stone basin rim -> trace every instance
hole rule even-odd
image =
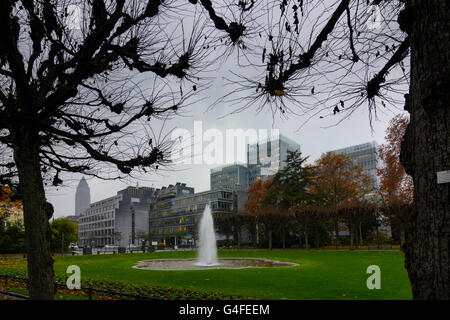
[[[247,261],[251,262],[252,261],[266,263],[269,265],[261,266],[254,265],[242,266],[239,265],[235,266],[224,265],[204,266],[191,267],[194,265],[187,265],[192,268],[180,268],[176,269],[166,268],[156,269],[146,268],[146,263],[150,263],[154,262],[158,263],[165,262],[195,262],[198,260],[196,258],[174,259],[173,258],[167,259],[153,259],[137,261],[139,262],[135,265],[131,267],[133,268],[142,270],[165,271],[182,271],[184,270],[189,271],[215,269],[231,269],[231,270],[251,268],[271,268],[288,267],[299,266],[299,264],[291,262],[286,262],[277,260],[273,260],[262,258],[237,258],[230,257],[226,258],[219,258],[218,261],[227,261],[234,260]]]

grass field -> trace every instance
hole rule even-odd
[[[142,285],[152,285],[193,290],[203,292],[219,291],[227,295],[240,295],[254,299],[412,299],[411,289],[404,263],[403,253],[396,251],[346,251],[314,250],[310,251],[298,250],[219,250],[219,257],[245,257],[264,258],[298,263],[300,266],[273,268],[255,268],[236,270],[151,271],[131,268],[140,260],[153,259],[194,258],[196,253],[188,251],[172,252],[159,252],[153,253],[55,257],[55,273],[62,277],[66,276],[65,272],[69,265],[79,265],[82,279],[88,279],[110,281],[122,281],[128,283]],[[367,290],[366,281],[369,276],[366,272],[368,265],[378,265],[381,270],[381,290]],[[26,270],[26,259],[0,259],[0,271],[17,270]]]

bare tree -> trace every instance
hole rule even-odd
[[[135,171],[155,170],[169,161],[170,144],[164,137],[152,135],[151,119],[167,119],[179,113],[180,106],[185,105],[190,96],[200,89],[195,74],[207,65],[207,59],[212,49],[204,45],[211,28],[202,29],[205,22],[212,21],[213,28],[234,43],[244,34],[239,22],[228,23],[215,12],[210,1],[204,0],[199,4],[207,13],[204,19],[195,20],[190,34],[185,34],[184,27],[178,27],[185,11],[184,6],[192,7],[197,1],[183,2],[155,0],[144,1],[106,0],[81,1],[25,0],[17,1],[0,1],[0,24],[2,31],[0,38],[0,147],[2,154],[0,161],[0,184],[6,184],[16,191],[24,205],[30,293],[32,299],[53,299],[53,261],[51,257],[49,219],[53,213],[53,208],[46,200],[43,182],[58,186],[63,182],[62,172],[81,173],[108,179],[121,178]]]
[[[414,182],[414,214],[411,218],[406,249],[406,265],[412,285],[414,299],[450,299],[450,231],[449,204],[450,182],[438,183],[437,172],[449,170],[450,157],[449,146],[450,110],[447,105],[450,93],[448,75],[450,66],[448,32],[450,25],[450,2],[443,0],[424,1],[416,0],[374,0],[370,1],[354,0],[305,1],[282,0],[260,3],[265,13],[259,21],[262,29],[254,42],[244,45],[256,53],[253,57],[248,53],[246,62],[227,80],[231,90],[218,101],[234,104],[236,113],[252,107],[259,111],[268,109],[285,116],[291,113],[306,116],[306,120],[316,117],[321,118],[335,117],[335,124],[340,124],[362,106],[367,106],[370,126],[378,112],[401,112],[401,106],[410,113],[410,120],[401,149],[401,162]],[[253,74],[243,68],[256,70]]]

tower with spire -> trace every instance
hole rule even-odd
[[[90,198],[90,189],[84,177],[83,176],[77,187],[75,197],[75,215],[78,217],[89,207],[91,199]]]

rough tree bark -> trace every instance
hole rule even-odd
[[[399,17],[400,27],[410,35],[411,59],[411,81],[409,94],[406,98],[405,108],[410,114],[410,122],[407,128],[401,150],[401,161],[407,171],[414,179],[414,210],[408,229],[405,250],[405,263],[412,286],[414,299],[450,299],[450,183],[438,184],[436,172],[450,169],[450,109],[448,105],[450,98],[449,80],[450,58],[450,2],[446,0],[408,0],[405,9]]]
[[[272,250],[272,230],[269,230],[268,233],[268,239],[269,243],[268,244],[269,250]]]
[[[308,230],[306,224],[304,229],[305,243],[305,249],[308,250],[309,248]]]
[[[242,228],[239,224],[237,232],[237,245],[238,249],[240,249],[241,243],[241,230]]]
[[[54,293],[54,281],[53,260],[51,256],[51,246],[50,242],[51,236],[49,222],[50,217],[53,213],[53,207],[46,200],[40,168],[39,152],[37,145],[37,138],[27,133],[21,128],[21,132],[17,134],[16,139],[18,140],[15,145],[14,156],[18,171],[20,191],[22,196],[25,229],[27,249],[29,286],[30,290],[29,294],[32,299],[53,299]]]

